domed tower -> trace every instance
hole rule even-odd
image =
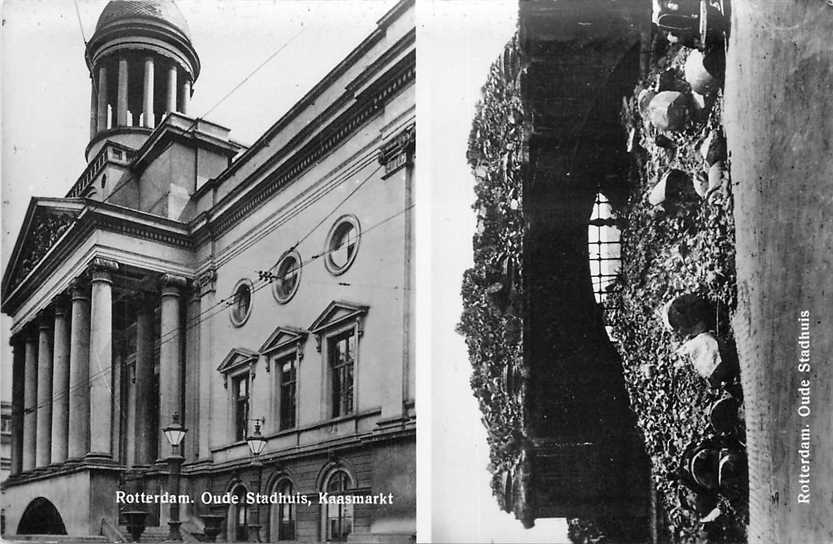
[[[137,149],[168,112],[178,112],[187,115],[193,84],[199,75],[200,67],[199,58],[191,42],[187,22],[173,0],[111,0],[100,15],[94,33],[86,47],[85,58],[91,73],[92,89],[90,124],[90,141],[86,150],[87,161],[91,160],[106,141],[114,141]]]

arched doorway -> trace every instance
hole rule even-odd
[[[48,500],[42,497],[38,497],[30,502],[26,508],[18,524],[17,531],[17,535],[38,534],[44,534],[67,535],[66,529],[62,519],[55,506]]]
[[[230,542],[248,542],[248,538],[249,508],[245,500],[247,491],[246,486],[239,484],[232,489],[232,495],[238,497],[237,504],[232,504],[228,510],[227,525],[227,540]]]
[[[294,503],[289,501],[295,498],[293,496],[295,490],[292,481],[287,477],[281,477],[274,486],[274,491],[281,497],[281,502],[271,505],[270,512],[270,542],[290,541],[295,540],[295,526],[296,516]]]

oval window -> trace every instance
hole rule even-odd
[[[326,250],[327,253],[326,262],[327,267],[332,274],[338,275],[344,272],[350,267],[354,260],[358,250],[360,238],[360,228],[358,220],[353,215],[341,217],[334,225],[328,236]]]
[[[273,295],[279,303],[284,304],[291,300],[295,294],[299,286],[302,263],[300,256],[297,251],[294,250],[285,254],[280,260],[277,266],[276,278],[273,283]]]
[[[240,326],[244,324],[248,318],[251,312],[252,300],[252,286],[251,281],[244,279],[239,281],[235,288],[231,305],[230,319],[235,326]]]

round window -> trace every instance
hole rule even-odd
[[[354,260],[359,247],[360,235],[360,228],[358,220],[355,216],[342,216],[333,226],[328,236],[326,250],[327,254],[326,263],[328,270],[335,275],[343,273],[350,267]]]
[[[232,322],[235,326],[240,326],[244,324],[248,318],[251,312],[252,300],[252,285],[249,280],[245,279],[239,281],[234,290],[233,298],[231,305],[230,317]]]
[[[278,302],[282,304],[287,303],[295,294],[299,286],[302,263],[299,253],[294,250],[285,254],[280,260],[277,266],[276,278],[273,282],[273,294]]]

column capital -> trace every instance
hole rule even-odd
[[[213,267],[198,275],[195,283],[196,283],[197,290],[200,297],[207,295],[207,294],[215,292],[216,288],[216,281],[217,275],[216,271]]]
[[[56,317],[61,316],[65,316],[68,312],[68,308],[70,301],[70,297],[67,293],[63,293],[56,296],[53,302],[54,312]]]
[[[415,150],[416,134],[415,125],[410,125],[391,138],[380,147],[378,154],[378,162],[385,167],[385,177],[389,176],[401,168],[412,164]]]
[[[54,320],[54,311],[50,308],[44,308],[37,313],[38,330],[44,330],[48,329],[53,326]]]
[[[111,273],[119,270],[119,263],[115,261],[108,259],[96,257],[90,262],[89,268],[92,282],[101,281],[111,282]]]
[[[87,280],[78,276],[70,282],[70,293],[72,301],[81,300],[85,300],[89,301],[90,297],[89,290],[89,285]]]
[[[179,296],[181,291],[187,287],[188,281],[186,277],[165,273],[167,274],[162,274],[159,280],[159,284],[162,291],[162,295],[172,295]]]

